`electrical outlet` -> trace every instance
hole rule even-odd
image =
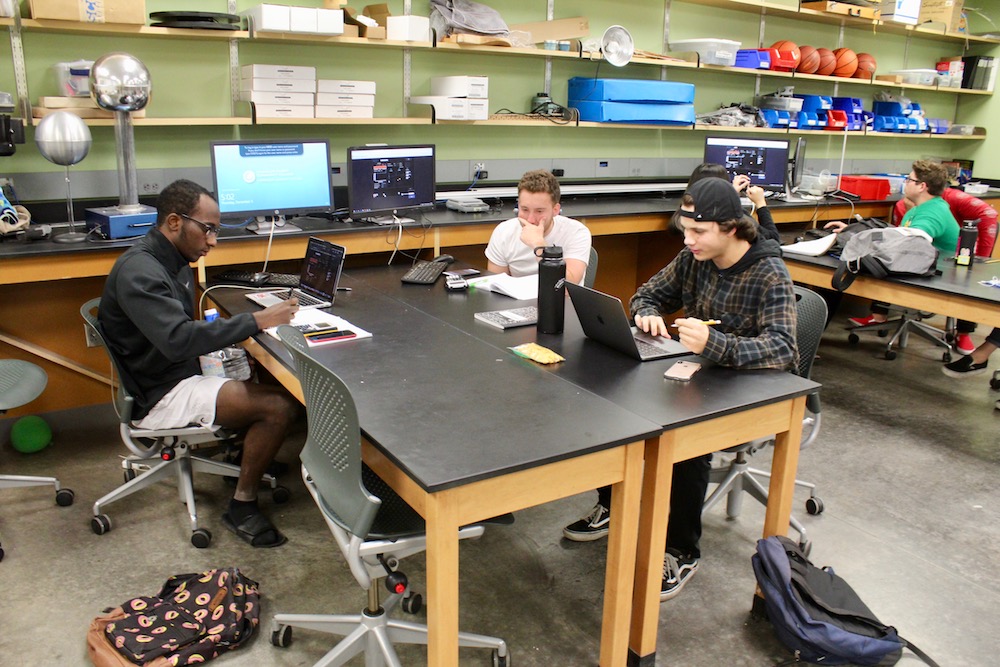
[[[142,194],[149,194],[147,195],[159,194],[161,188],[159,183],[153,182],[144,182],[142,185]]]
[[[478,162],[474,164],[474,171],[477,172],[482,172],[485,168],[485,163],[481,162]]]
[[[86,348],[100,347],[102,345],[97,333],[88,325],[84,325]]]
[[[473,166],[471,177],[471,180],[484,180],[488,178],[488,173],[486,170],[486,166],[484,162],[476,162]]]

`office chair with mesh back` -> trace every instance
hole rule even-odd
[[[773,443],[773,438],[746,443],[724,451],[736,454],[735,458],[725,467],[712,468],[709,482],[718,484],[703,505],[703,512],[708,511],[725,495],[727,496],[727,514],[731,519],[739,516],[742,503],[742,492],[747,492],[762,504],[767,505],[768,490],[757,478],[769,479],[770,473],[749,466],[748,457],[760,449]],[[827,309],[825,301],[813,291],[796,285],[794,289],[796,300],[797,321],[796,340],[799,356],[799,363],[796,374],[808,379],[826,323]],[[807,396],[805,416],[803,422],[804,433],[801,444],[802,449],[811,444],[818,436],[821,417],[821,409],[818,392]],[[815,515],[823,511],[823,501],[815,495],[815,484],[796,480],[795,485],[809,490],[810,496],[806,503],[807,513]],[[800,545],[807,553],[811,546],[804,527],[793,515],[790,519],[790,524],[800,535]]]
[[[191,528],[191,544],[198,548],[205,548],[210,545],[212,537],[210,530],[199,527],[193,488],[193,476],[196,471],[238,479],[240,466],[210,458],[235,444],[236,434],[213,426],[191,425],[183,428],[161,429],[140,429],[132,425],[132,413],[134,401],[123,382],[119,381],[115,399],[115,407],[119,418],[121,439],[131,453],[122,460],[125,483],[96,501],[93,506],[92,531],[101,536],[112,529],[110,517],[102,512],[104,506],[148,487],[152,484],[175,476],[181,500],[186,504]],[[121,379],[121,367],[105,341],[97,319],[100,297],[85,303],[80,309],[85,325],[106,351],[115,374]],[[271,486],[273,501],[278,504],[288,501],[289,493],[285,487],[279,486],[273,476],[265,475],[262,480]]]
[[[592,246],[590,250],[590,255],[583,283],[584,287],[593,288],[594,283],[598,267],[598,262],[599,260],[597,251]]]
[[[0,415],[30,402],[39,396],[47,385],[47,375],[41,367],[23,360],[9,359],[0,361]],[[74,497],[73,490],[61,488],[59,481],[54,477],[15,475],[0,475],[0,488],[14,488],[34,486],[53,486],[56,492],[55,498],[58,505],[63,506],[73,505]],[[0,545],[0,561],[4,556],[4,551]]]
[[[951,361],[957,334],[955,318],[947,317],[944,330],[928,324],[922,320],[933,316],[933,314],[904,308],[898,317],[879,323],[875,323],[849,328],[848,342],[853,346],[860,342],[859,333],[875,331],[879,337],[891,336],[885,346],[884,357],[888,360],[893,360],[897,357],[898,351],[905,348],[908,342],[909,334],[913,333],[945,349],[942,355],[942,361],[946,363]]]
[[[357,615],[275,614],[271,638],[273,645],[284,648],[291,643],[293,626],[345,637],[316,664],[331,667],[342,665],[358,654],[365,653],[365,665],[400,665],[392,643],[427,644],[427,626],[388,617],[397,606],[413,614],[420,609],[420,596],[410,593],[405,575],[397,570],[399,560],[427,549],[423,519],[361,461],[361,431],[357,411],[349,389],[329,368],[313,359],[300,332],[287,325],[279,328],[279,337],[292,354],[305,399],[309,434],[301,454],[303,479],[359,585],[367,591],[367,607]],[[459,645],[493,650],[493,665],[508,666],[507,644],[501,639],[460,632]],[[460,529],[460,539],[480,536],[484,530],[481,525]],[[383,578],[391,593],[385,601],[379,601],[379,580]]]

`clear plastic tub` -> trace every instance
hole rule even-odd
[[[673,42],[669,44],[669,51],[689,51],[698,52],[701,64],[729,66],[735,66],[737,52],[741,46],[741,42],[731,40],[708,38],[702,39],[692,39]]]
[[[94,61],[90,60],[79,60],[77,61],[56,63],[55,68],[59,85],[60,95],[68,97],[89,97],[90,93],[89,77]]]
[[[895,70],[890,73],[902,76],[902,83],[917,85],[934,85],[937,78],[937,71],[933,69],[905,69],[901,70]]]

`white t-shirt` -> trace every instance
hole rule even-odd
[[[515,277],[536,274],[538,270],[538,260],[534,253],[534,249],[527,246],[520,240],[521,226],[518,218],[512,218],[501,223],[494,229],[485,252],[487,259],[494,264],[508,267],[509,273]],[[545,245],[554,245],[562,247],[564,259],[573,259],[581,261],[585,264],[589,263],[591,244],[591,233],[585,225],[576,220],[557,214],[553,220],[552,230],[544,237]]]

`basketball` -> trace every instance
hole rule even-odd
[[[871,79],[875,72],[877,64],[875,59],[871,54],[865,53],[857,53],[858,67],[853,76],[854,78]]]
[[[823,47],[820,47],[816,49],[819,59],[819,64],[815,74],[827,76],[831,75],[836,67],[836,57],[832,51]]]
[[[792,65],[793,69],[798,66],[801,58],[800,48],[794,42],[787,40],[780,40],[771,45],[770,49],[774,49],[780,52],[785,52],[789,53],[791,58],[794,62]]]
[[[799,47],[800,55],[800,59],[796,71],[802,73],[811,74],[816,72],[820,64],[820,58],[816,48],[806,45]]]
[[[845,47],[836,49],[833,53],[836,59],[836,63],[833,75],[839,77],[852,78],[858,68],[858,58],[854,51]]]

